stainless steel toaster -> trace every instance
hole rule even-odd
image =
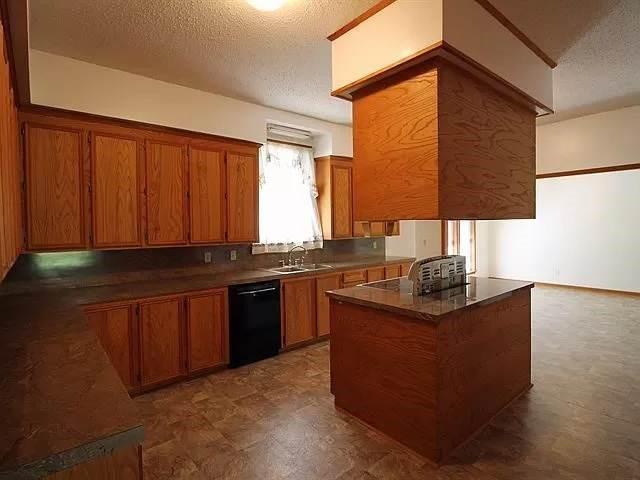
[[[466,282],[466,260],[464,256],[456,255],[444,255],[417,260],[412,264],[407,278],[413,282],[413,295],[424,295],[430,293],[465,284]]]

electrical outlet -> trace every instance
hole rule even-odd
[[[232,261],[236,261],[237,259],[237,250],[231,250],[230,253],[230,260]]]
[[[206,264],[210,264],[212,261],[212,253],[207,251],[207,252],[204,253],[204,263]]]
[[[373,249],[377,249],[377,242],[375,239],[372,243]]]

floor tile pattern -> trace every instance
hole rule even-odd
[[[135,398],[144,419],[146,434],[143,459],[146,480],[167,479],[276,479],[295,480],[320,479],[353,480],[391,479],[476,480],[537,479],[549,480],[580,479],[640,479],[640,297],[537,285],[533,292],[533,389],[511,405],[471,441],[458,450],[448,463],[437,470],[420,458],[334,408],[329,388],[329,343],[318,344],[242,368],[225,371]]]

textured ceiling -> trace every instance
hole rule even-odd
[[[257,12],[243,0],[31,0],[31,43],[33,48],[170,82],[340,123],[351,123],[351,109],[347,102],[330,97],[330,46],[326,36],[374,4],[378,0],[288,0],[283,8],[275,12]],[[542,120],[546,122],[640,103],[640,0],[491,0],[500,10],[558,63],[554,73],[554,107],[557,113]]]

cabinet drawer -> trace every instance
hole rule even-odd
[[[375,267],[367,270],[367,282],[373,282],[383,280],[385,279],[385,268],[383,267]]]
[[[401,276],[401,267],[398,263],[398,265],[390,265],[385,267],[385,278],[387,279],[396,278]]]
[[[366,283],[366,270],[356,270],[352,271],[343,273],[342,281],[344,286],[352,286],[353,284]]]

